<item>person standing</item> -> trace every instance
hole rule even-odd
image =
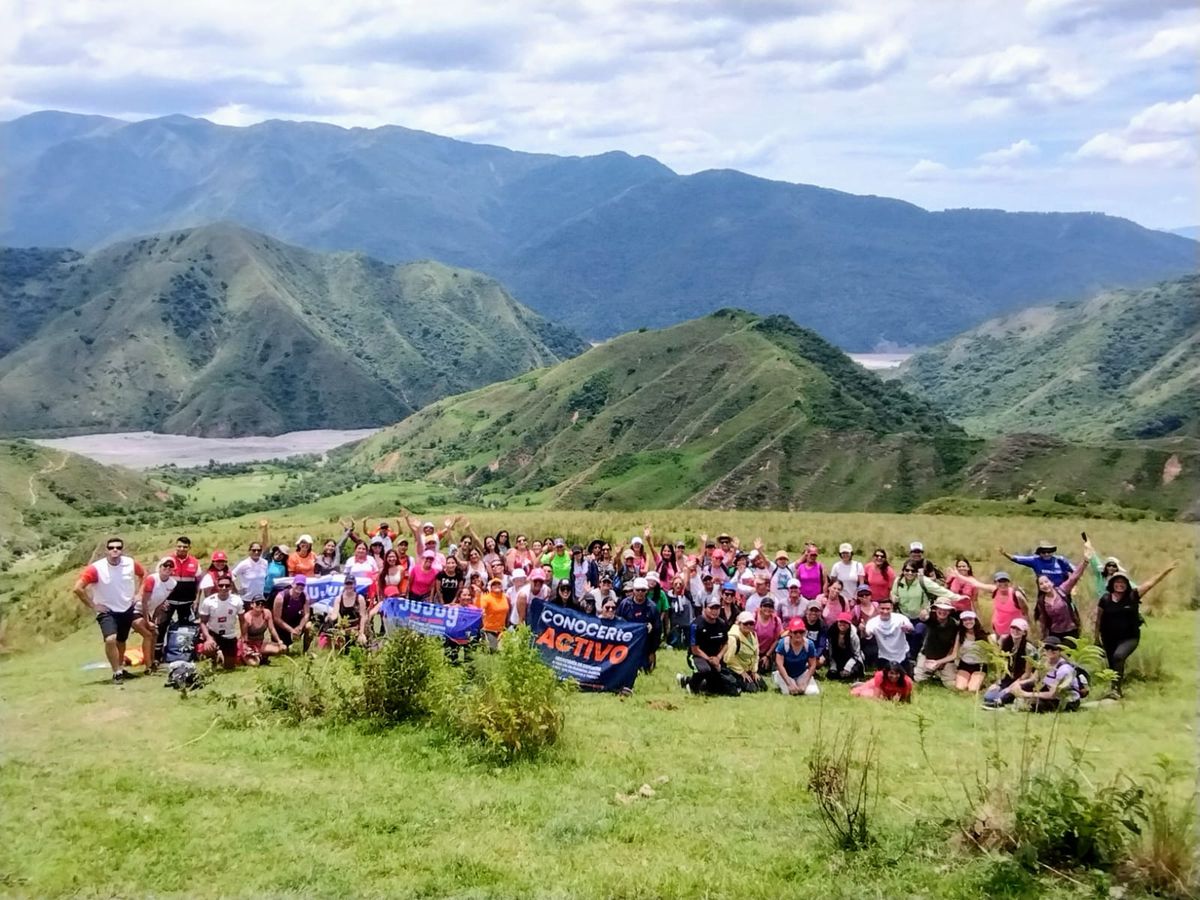
[[[1100,598],[1097,606],[1094,630],[1096,641],[1104,650],[1109,666],[1116,674],[1112,691],[1119,696],[1127,659],[1136,649],[1140,641],[1140,631],[1142,624],[1140,609],[1140,600],[1176,567],[1178,563],[1174,562],[1162,572],[1142,583],[1140,588],[1135,588],[1126,573],[1119,571],[1109,578],[1106,591]]]
[[[829,578],[838,580],[841,584],[841,593],[847,607],[854,601],[858,586],[866,581],[866,573],[864,565],[860,561],[853,559],[853,545],[849,543],[843,543],[838,548],[839,560],[830,567]]]
[[[263,545],[261,541],[252,541],[248,549],[248,556],[237,563],[232,569],[232,573],[236,588],[239,594],[247,603],[251,603],[257,598],[266,596],[265,587],[268,566],[268,562],[263,556]]]
[[[169,606],[181,622],[193,619],[198,597],[198,583],[200,576],[200,565],[198,559],[191,554],[191,539],[186,536],[179,536],[175,546],[175,567],[174,576],[177,583],[168,598]]]
[[[1066,558],[1057,554],[1057,547],[1052,541],[1042,540],[1036,544],[1034,555],[1010,555],[1002,547],[998,548],[999,553],[1014,563],[1032,569],[1036,576],[1047,576],[1055,587],[1062,585],[1073,572],[1074,568]]]
[[[120,686],[127,674],[123,667],[127,639],[136,619],[145,622],[135,614],[141,603],[145,571],[137,561],[123,553],[124,540],[115,536],[107,539],[105,557],[85,567],[74,585],[74,593],[89,611],[93,612],[102,633],[106,657],[111,669],[113,683]],[[150,649],[147,665],[153,662],[153,632],[147,627],[141,633]]]

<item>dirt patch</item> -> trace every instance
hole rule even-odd
[[[1178,454],[1173,454],[1164,464],[1162,475],[1162,485],[1167,485],[1174,481],[1183,471],[1183,467]]]

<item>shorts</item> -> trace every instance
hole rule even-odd
[[[108,610],[103,610],[96,615],[96,620],[105,639],[115,636],[116,640],[122,643],[127,640],[135,618],[135,611],[133,607],[121,612],[115,612]]]
[[[971,674],[978,672],[985,671],[986,665],[982,664],[963,662],[960,661],[957,665],[957,670]]]
[[[217,648],[226,659],[236,659],[238,655],[238,640],[236,636],[226,636],[210,632],[210,637]]]

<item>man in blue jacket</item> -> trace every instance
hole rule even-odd
[[[1060,586],[1074,571],[1074,566],[1064,557],[1057,554],[1057,546],[1049,541],[1043,540],[1038,542],[1033,555],[1010,555],[1001,547],[999,552],[1013,563],[1031,568],[1037,577],[1044,575],[1056,586]]]

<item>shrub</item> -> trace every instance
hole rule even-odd
[[[404,628],[390,633],[378,651],[368,656],[363,667],[364,714],[382,724],[391,724],[425,717],[436,711],[445,700],[443,694],[449,686],[449,668],[440,642]]]
[[[557,742],[564,727],[566,697],[569,689],[542,660],[532,641],[532,635],[527,626],[504,634],[498,655],[476,659],[476,676],[443,711],[450,730],[464,740],[480,745],[486,753],[504,761],[535,757]]]
[[[809,790],[816,800],[822,823],[833,841],[840,849],[850,851],[863,850],[874,842],[870,824],[877,806],[879,791],[878,741],[875,732],[868,734],[865,741],[859,741],[856,728],[851,724],[828,741],[819,731],[808,758]]]
[[[1174,802],[1169,795],[1168,785],[1174,766],[1164,757],[1160,756],[1156,763],[1158,770],[1150,779],[1151,786],[1145,802],[1146,826],[1141,844],[1132,854],[1127,868],[1130,879],[1155,895],[1183,900],[1200,895],[1200,865],[1196,862],[1200,849],[1200,840],[1197,836],[1197,796],[1195,792],[1182,802]]]
[[[333,655],[306,655],[298,660],[285,656],[277,659],[283,674],[263,680],[259,686],[258,702],[262,708],[278,715],[290,724],[299,724],[307,720],[318,719],[336,723],[344,723],[360,718],[363,713],[363,684],[358,656],[350,658]]]

